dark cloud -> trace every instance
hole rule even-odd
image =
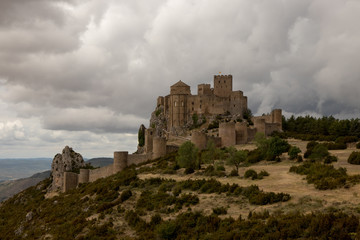
[[[18,119],[0,119],[3,124],[17,120],[35,119],[42,124],[39,128],[60,131],[107,133],[135,132],[140,123],[148,124],[148,119],[154,107],[157,95],[168,95],[170,85],[181,79],[190,85],[194,94],[198,83],[212,83],[213,75],[219,72],[230,73],[234,76],[234,89],[240,89],[248,96],[250,109],[255,113],[269,112],[273,108],[283,108],[287,114],[320,114],[342,116],[356,116],[360,110],[358,100],[360,68],[360,29],[356,24],[360,19],[360,3],[356,1],[303,0],[289,1],[276,0],[262,1],[197,1],[177,0],[131,1],[71,0],[65,1],[23,0],[15,1],[5,0],[0,2],[0,104],[6,104],[8,113],[16,114]],[[24,123],[25,135],[28,127]]]

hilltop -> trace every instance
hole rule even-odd
[[[187,175],[184,169],[177,166],[175,153],[137,165],[133,165],[116,174],[91,183],[81,184],[77,188],[64,193],[48,194],[46,190],[50,183],[48,179],[26,190],[3,203],[0,209],[0,239],[22,238],[51,239],[153,239],[158,238],[162,239],[189,238],[209,239],[300,238],[331,236],[335,239],[351,239],[357,237],[360,213],[358,207],[360,200],[357,194],[360,188],[357,180],[326,190],[317,190],[315,184],[307,182],[304,176],[289,171],[292,166],[303,167],[304,163],[289,159],[287,153],[280,155],[280,162],[262,160],[256,163],[244,162],[239,169],[239,176],[230,176],[234,166],[225,164],[228,154],[224,148],[224,156],[215,161],[215,168],[210,164],[202,164],[200,169]],[[360,166],[347,164],[347,158],[356,147],[352,146],[344,150],[330,150],[331,156],[338,156],[338,161],[332,164],[337,168],[346,166],[348,176],[355,176],[360,173]],[[253,180],[244,177],[248,169],[267,172],[262,179]],[[303,156],[308,142],[299,140],[289,139],[291,145],[299,147]],[[244,149],[256,150],[254,143],[236,147],[240,151]]]

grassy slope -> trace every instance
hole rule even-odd
[[[179,169],[173,174],[163,174],[164,171],[171,169],[173,159],[168,159],[147,164],[138,169],[136,175],[134,169],[129,169],[121,173],[81,186],[77,189],[51,198],[46,198],[46,188],[50,181],[46,180],[36,186],[28,189],[4,202],[0,208],[0,239],[11,239],[24,237],[28,239],[46,237],[57,239],[71,239],[76,237],[86,239],[106,237],[107,239],[116,238],[155,237],[174,238],[179,234],[198,234],[204,238],[204,230],[210,232],[212,237],[221,236],[226,239],[223,231],[228,233],[229,239],[238,236],[244,236],[261,238],[266,235],[253,236],[250,230],[258,228],[260,234],[276,218],[278,222],[315,222],[319,219],[330,219],[327,228],[330,232],[332,226],[344,224],[351,226],[341,238],[355,236],[358,226],[350,223],[358,221],[360,198],[356,195],[360,189],[358,184],[348,189],[340,189],[324,191],[316,190],[313,185],[308,185],[301,175],[289,173],[289,167],[295,163],[284,158],[281,163],[261,162],[250,167],[258,171],[263,169],[269,172],[270,176],[256,181],[244,179],[240,177],[224,177],[216,179],[224,186],[228,183],[243,186],[257,185],[266,192],[283,192],[291,194],[291,201],[262,205],[249,204],[249,199],[242,195],[233,194],[229,192],[205,192],[199,189],[193,191],[182,187],[181,194],[176,197],[174,193],[184,180],[209,178],[196,173],[184,176],[183,169]],[[308,213],[318,210],[325,212],[332,212],[339,210],[348,214],[355,213],[354,217],[339,214],[331,215],[297,215],[293,210]],[[352,150],[343,150],[347,153],[338,151],[333,153],[340,157],[339,161],[336,166],[346,165],[345,160],[347,155]],[[250,217],[248,221],[241,220],[240,215],[244,218],[248,217],[250,213],[268,211],[272,216]],[[311,232],[311,225],[302,224],[296,231],[306,234],[318,234]],[[214,208],[223,207],[228,211],[219,217],[211,215]],[[131,190],[132,194],[129,199],[125,200],[121,197],[126,190]],[[190,230],[183,227],[184,223],[196,219]],[[277,234],[285,234],[280,230],[269,230],[271,236],[276,238]],[[190,194],[199,199],[199,203],[188,199],[181,198]],[[360,173],[358,166],[351,166],[350,173]],[[292,144],[303,147],[306,143],[294,140]],[[231,167],[226,166],[226,173],[231,172]],[[242,168],[240,174],[241,177],[247,168]],[[162,180],[155,177],[163,177],[169,180]],[[243,229],[241,233],[233,229]],[[224,229],[223,224],[227,225],[229,229]],[[195,215],[201,211],[204,215]],[[286,215],[278,215],[281,211]],[[157,201],[159,204],[149,204]],[[161,220],[156,220],[158,214]],[[246,229],[248,225],[254,227]],[[205,230],[200,227],[207,226]],[[204,223],[198,225],[199,221]],[[288,237],[292,235],[281,235]],[[146,199],[151,199],[150,203]]]

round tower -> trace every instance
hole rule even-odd
[[[219,136],[221,139],[222,146],[228,147],[229,146],[233,146],[236,144],[236,140],[235,123],[233,122],[225,122],[219,124]]]
[[[118,152],[114,152],[114,158],[113,169],[113,173],[116,173],[121,171],[125,169],[127,166],[128,152],[126,151],[120,151]]]
[[[193,131],[191,137],[191,142],[200,150],[202,150],[206,148],[207,142],[207,135],[205,133],[198,131]]]
[[[88,183],[89,181],[90,170],[88,169],[80,169],[79,179],[79,183]]]
[[[153,154],[152,159],[155,159],[166,155],[166,139],[161,137],[154,137],[153,140]]]
[[[247,143],[248,136],[247,127],[247,123],[245,122],[238,122],[235,124],[236,140],[236,144],[243,144]]]
[[[280,109],[274,109],[272,113],[273,117],[273,123],[283,124],[282,123],[282,110]]]

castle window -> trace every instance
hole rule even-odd
[[[220,84],[220,79],[219,82]]]
[[[184,106],[184,102],[182,100],[181,104],[182,108]]]
[[[192,105],[194,105],[194,102],[192,102]]]
[[[192,111],[194,111],[194,107],[192,107]]]
[[[177,102],[175,100],[174,104],[175,108],[177,106]]]
[[[234,107],[236,106],[235,104]]]
[[[202,106],[200,104],[200,110]]]

